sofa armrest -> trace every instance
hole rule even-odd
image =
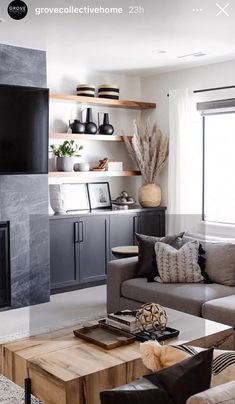
[[[232,381],[212,388],[202,392],[190,397],[185,404],[226,404],[226,403],[230,404],[235,402],[235,381]]]
[[[128,258],[124,258],[111,261],[108,263],[107,272],[107,312],[110,313],[118,311],[120,308],[121,286],[124,281],[135,277],[137,269],[138,257],[132,257]]]

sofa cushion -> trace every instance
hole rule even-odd
[[[168,244],[176,248],[180,248],[182,241],[182,237],[184,233],[177,234],[169,236],[163,237],[156,237],[135,233],[139,248],[138,261],[137,273],[136,277],[146,277],[148,280],[152,281],[157,274],[158,276],[158,271],[156,262],[156,258],[154,248],[155,243],[158,241]]]
[[[161,242],[156,242],[155,247],[156,259],[159,275],[154,279],[158,282],[169,283],[198,283],[204,281],[198,261],[199,251],[199,243],[195,240],[184,245],[178,250],[169,245],[165,244]]]
[[[233,295],[209,301],[203,304],[202,310],[202,314],[204,318],[214,321],[226,324],[235,328],[235,294]]]
[[[190,397],[187,401],[186,404],[234,404],[235,402],[235,382],[231,382],[209,389]]]
[[[202,315],[201,309],[204,302],[214,299],[235,294],[235,287],[231,287],[217,284],[196,284],[190,285],[186,283],[176,284],[162,284],[156,282],[150,283],[144,278],[137,278],[133,279],[130,279],[122,283],[121,292],[123,297],[145,303],[148,302],[155,302],[167,307],[198,316]]]
[[[230,286],[235,286],[235,244],[215,243],[206,243],[205,247],[206,253],[206,271],[210,279],[214,282],[225,285]]]
[[[182,239],[182,244],[184,244],[195,239],[199,241],[202,245],[206,252],[206,261],[205,270],[208,275],[210,280],[217,283],[229,286],[235,286],[235,244],[231,242],[216,242],[215,239],[207,239],[201,235],[195,235],[198,237],[192,236],[194,235],[185,234]]]

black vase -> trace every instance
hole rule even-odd
[[[71,124],[69,120],[69,127],[71,128],[72,132],[73,133],[77,134],[81,134],[85,133],[85,125],[79,120],[75,120]]]
[[[93,122],[92,121],[92,110],[91,108],[87,108],[86,121],[84,124],[85,126],[85,134],[96,134],[97,132],[97,125]]]
[[[110,124],[109,123],[109,117],[108,113],[104,113],[103,125],[99,125],[99,133],[101,134],[108,135],[112,135],[114,132],[114,127]],[[98,116],[99,118],[99,113]]]

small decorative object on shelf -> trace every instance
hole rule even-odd
[[[116,85],[109,85],[106,84],[98,86],[98,97],[101,98],[113,99],[118,100],[119,98],[119,87]]]
[[[63,171],[68,172],[73,171],[74,167],[74,158],[75,156],[80,157],[80,155],[76,153],[84,148],[81,144],[78,148],[78,146],[74,140],[67,140],[58,146],[55,146],[54,144],[50,146],[52,152],[57,159],[56,163],[58,172],[59,171]]]
[[[99,165],[92,168],[91,167],[91,171],[104,171],[106,170],[109,159],[107,157],[101,160],[99,160]]]
[[[92,110],[91,108],[87,108],[86,120],[84,124],[85,124],[85,134],[96,134],[97,132],[97,125],[93,122],[92,121]]]
[[[77,162],[79,163],[75,163],[74,166],[74,171],[85,172],[91,171],[90,170],[90,166],[88,162]]]
[[[123,171],[123,162],[119,162],[109,161],[107,166],[107,170],[110,171]]]
[[[81,134],[85,133],[85,125],[79,120],[76,119],[72,122],[69,121],[69,126],[73,134]]]
[[[161,201],[161,188],[155,184],[156,180],[166,163],[168,155],[168,148],[169,142],[168,137],[163,135],[156,125],[150,131],[150,124],[148,119],[145,130],[143,133],[137,125],[136,121],[134,121],[134,134],[131,140],[126,136],[123,137],[128,151],[131,157],[140,170],[144,180],[144,184],[139,188],[139,202],[142,207],[156,207],[160,205]]]
[[[101,183],[88,183],[88,189],[90,204],[90,208],[93,209],[111,208],[111,199],[110,194],[109,183],[107,182],[103,182]]]
[[[142,305],[136,314],[137,323],[140,329],[145,330],[150,326],[151,326],[156,330],[165,330],[167,322],[167,315],[165,310],[161,305],[154,303],[147,303],[143,305]]]
[[[100,113],[98,113],[98,117],[99,133],[101,134],[108,135],[112,135],[114,132],[114,128],[109,122],[109,117],[108,113],[104,113],[103,124],[100,125],[100,117],[99,119]]]
[[[77,89],[77,96],[96,97],[95,96],[95,87],[94,85],[86,84],[78,84]]]
[[[122,191],[120,195],[114,200],[112,200],[112,202],[113,204],[125,206],[126,205],[134,205],[136,203],[133,197],[129,195],[127,191]]]

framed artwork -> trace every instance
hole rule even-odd
[[[81,184],[63,184],[63,191],[65,196],[66,194],[66,211],[83,210],[90,210],[89,199],[88,195],[87,184],[83,183],[79,183]]]
[[[90,208],[93,209],[111,208],[111,199],[110,194],[109,183],[107,182],[103,182],[101,183],[89,183],[87,184],[90,203]]]

